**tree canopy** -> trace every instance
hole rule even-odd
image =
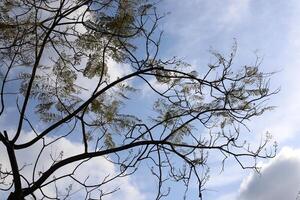
[[[0,180],[1,190],[8,191],[8,199],[65,199],[74,197],[72,185],[84,188],[85,199],[101,199],[116,192],[118,188],[107,190],[105,185],[134,174],[140,170],[148,171],[157,182],[155,199],[162,199],[172,192],[172,182],[180,182],[185,186],[183,199],[189,192],[189,185],[197,183],[200,198],[208,177],[208,161],[210,151],[221,154],[220,165],[229,157],[233,157],[241,167],[257,169],[257,159],[273,157],[277,147],[268,149],[269,136],[254,148],[245,141],[243,130],[247,121],[271,109],[266,103],[269,96],[277,92],[269,90],[269,81],[270,73],[264,73],[259,70],[260,58],[253,65],[233,66],[237,48],[235,43],[227,56],[212,50],[215,60],[207,66],[192,66],[178,58],[164,58],[160,56],[162,33],[158,31],[159,22],[164,16],[157,12],[157,2],[141,0],[4,0],[0,4],[0,31],[1,103],[0,118],[5,119],[13,106],[18,112],[9,115],[13,117],[9,129],[0,128],[0,142],[6,151],[1,152],[10,162],[0,164]],[[114,174],[106,174],[101,181],[90,183],[88,174],[83,177],[74,176],[81,166],[100,156],[118,168]],[[81,141],[80,152],[70,156],[63,156],[67,149],[61,148],[58,155],[48,151],[58,142],[67,138],[72,141]],[[21,163],[17,154],[32,147],[38,150],[38,154],[26,163]],[[56,188],[56,183],[65,179],[73,180],[63,193]],[[49,186],[57,189],[55,196],[45,191]],[[144,100],[141,89],[151,95],[151,100]],[[72,170],[65,170],[62,175],[57,175],[58,171],[70,165]],[[42,162],[43,157],[52,157],[48,163]],[[35,133],[24,139],[28,132]]]

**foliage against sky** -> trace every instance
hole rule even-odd
[[[131,23],[131,17],[126,13],[119,12],[113,19],[105,15],[98,22],[94,15],[82,19],[87,20],[83,27],[70,29],[66,25],[69,21],[62,21],[62,29],[55,30],[54,37],[50,41],[45,40],[48,46],[44,51],[46,55],[36,67],[37,71],[35,78],[32,82],[32,97],[28,105],[30,116],[35,120],[41,119],[39,126],[34,128],[45,137],[50,131],[43,132],[49,124],[57,123],[70,113],[77,113],[72,115],[78,123],[87,122],[87,130],[74,129],[76,133],[82,132],[84,136],[71,136],[70,141],[84,142],[82,149],[88,152],[90,144],[94,146],[98,136],[95,132],[102,133],[103,137],[100,143],[105,145],[103,149],[126,144],[132,138],[119,134],[120,130],[130,131],[138,123],[153,124],[157,123],[163,125],[155,131],[162,133],[155,136],[154,140],[164,135],[173,142],[177,144],[194,141],[182,136],[191,136],[199,126],[193,123],[189,127],[185,122],[199,112],[214,109],[209,115],[203,115],[202,120],[209,119],[205,125],[215,129],[225,129],[225,133],[213,130],[221,135],[221,139],[217,145],[226,144],[226,138],[235,140],[236,132],[227,136],[227,126],[233,125],[234,118],[228,113],[218,112],[219,107],[228,101],[228,106],[235,105],[237,109],[246,109],[246,113],[234,113],[241,115],[241,120],[246,115],[250,116],[259,114],[259,110],[251,110],[256,106],[247,108],[249,101],[256,96],[266,97],[268,92],[262,74],[256,70],[256,64],[231,70],[225,68],[235,55],[237,46],[223,54],[214,53],[214,59],[210,67],[206,68],[212,75],[206,78],[208,84],[198,81],[205,79],[205,70],[201,69],[197,74],[193,71],[197,66],[189,67],[186,63],[176,59],[162,59],[159,55],[155,58],[157,43],[149,42],[149,35],[158,40],[160,34],[150,35],[151,31],[144,33],[142,29],[137,36],[146,39],[152,47],[143,51],[135,50],[135,45],[144,47],[148,45],[139,40],[132,44],[123,31],[130,34],[131,30],[138,27],[122,26]],[[39,22],[37,27],[32,22],[32,17],[28,15],[25,23],[18,26],[20,32],[26,35],[21,57],[17,57],[18,67],[13,74],[21,79],[21,92],[26,98],[28,85],[32,74],[31,68],[34,64],[38,55],[33,52],[41,52],[33,49],[40,37],[32,37],[40,33],[42,38],[52,24],[46,21],[44,28]],[[155,97],[166,94],[168,98],[150,101],[155,102],[154,106],[156,113],[149,111],[150,121],[148,117],[138,118],[127,114],[130,109],[134,115],[136,110],[126,107],[126,103],[139,97],[133,92],[138,92],[134,86],[143,84],[163,89]],[[98,93],[107,85],[141,69],[150,71],[141,73],[140,80],[130,79],[122,84],[116,84],[116,89]],[[124,68],[130,68],[112,79],[110,66],[116,66],[121,62]],[[4,37],[17,38],[14,26],[10,24],[8,32],[2,32]],[[63,31],[76,32],[77,35],[68,37],[72,45],[65,43],[66,38],[60,36]],[[187,158],[199,165],[199,169],[203,169],[203,158],[200,156],[200,164],[198,158]],[[230,85],[232,78],[238,79],[244,76],[248,77],[238,84]],[[226,100],[223,93],[226,87],[231,88]],[[23,126],[18,123],[18,130],[11,130],[12,136],[14,132],[20,133]],[[218,79],[224,71],[228,82]],[[223,92],[210,93],[210,86]],[[28,139],[24,144],[33,144],[37,139]],[[69,49],[75,45],[79,53],[63,49]],[[81,86],[88,81],[88,87],[95,86],[92,90]],[[131,60],[133,55],[128,55],[129,52],[137,52],[134,56],[139,59]],[[12,97],[8,97],[11,106],[16,104]],[[27,121],[24,126],[28,132],[31,128]],[[61,129],[50,136],[56,138],[60,133]],[[148,132],[143,139],[153,140]],[[91,30],[91,36],[85,32],[81,31],[87,28]],[[232,147],[238,147],[241,143],[233,141]],[[19,94],[20,108],[22,114],[22,98]],[[107,30],[113,30],[113,32],[103,32],[103,26]],[[72,131],[72,127],[63,127],[64,133],[68,128]],[[203,92],[197,90],[202,87],[206,87]],[[96,132],[92,126],[100,127]],[[195,155],[206,155],[201,151]],[[15,90],[17,85],[8,87]],[[126,20],[119,25],[118,20]],[[145,26],[151,29],[151,23]],[[216,86],[210,84],[216,80]],[[200,127],[200,131],[209,134]],[[4,49],[4,56],[9,55]],[[173,120],[178,114],[182,116]],[[145,105],[138,103],[139,108]],[[100,95],[92,96],[93,92]],[[39,30],[32,34],[35,28]],[[174,129],[179,134],[173,134]],[[100,85],[97,89],[96,81]],[[60,160],[53,160],[54,164]],[[63,159],[63,155],[57,158]],[[108,55],[103,57],[104,52]],[[125,170],[120,168],[121,173]],[[9,43],[9,39],[4,41]],[[203,120],[199,123],[203,125]],[[205,139],[201,143],[205,144]],[[163,188],[164,193],[167,188]],[[105,24],[101,24],[104,20]]]

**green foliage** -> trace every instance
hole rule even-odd
[[[92,78],[97,75],[98,76],[103,76],[107,75],[107,66],[105,62],[102,57],[102,55],[100,55],[97,53],[92,55],[91,55],[88,60],[85,69],[84,67],[83,75],[89,78]]]
[[[115,146],[115,144],[112,138],[112,135],[110,133],[106,133],[104,136],[104,143],[107,149],[108,148],[109,149],[110,148],[114,148]]]
[[[186,188],[194,177],[198,180],[200,190],[208,175],[206,164],[209,150],[216,150],[226,157],[233,155],[239,162],[239,156],[251,156],[256,161],[264,147],[264,142],[255,152],[239,141],[240,133],[239,127],[254,116],[258,116],[273,108],[265,105],[266,98],[274,93],[269,90],[268,78],[271,74],[262,73],[259,69],[259,61],[252,66],[235,67],[233,63],[237,48],[235,43],[228,57],[216,51],[211,52],[216,60],[206,68],[201,65],[201,70],[197,71],[187,63],[177,58],[163,59],[159,56],[161,34],[154,33],[161,16],[156,13],[155,2],[144,0],[103,0],[49,1],[5,0],[0,2],[0,65],[4,67],[0,75],[9,74],[1,83],[6,84],[12,81],[20,92],[14,97],[20,112],[20,117],[16,138],[9,141],[0,129],[0,140],[11,152],[33,145],[38,141],[44,140],[42,151],[61,139],[70,135],[83,143],[84,151],[77,155],[69,157],[66,164],[80,163],[69,177],[74,178],[75,171],[92,157],[103,156],[102,152],[113,152],[104,157],[120,167],[120,174],[113,178],[108,176],[98,185],[92,186],[86,192],[101,191],[100,198],[107,193],[102,193],[100,186],[116,178],[133,173],[144,160],[149,160],[152,174],[159,179],[161,185],[170,180],[183,181]],[[33,182],[28,182],[28,188],[19,188],[25,193],[29,187],[34,192],[38,187],[56,182],[48,179],[65,160],[62,155],[56,159],[51,157],[53,162],[49,169],[41,172],[39,178],[32,178]],[[26,121],[37,134],[35,139],[20,145],[18,139],[25,126]],[[30,114],[44,122],[46,129],[35,131],[30,121]],[[122,67],[130,67],[113,80],[110,72],[117,71],[113,67],[118,64]],[[48,134],[60,132],[57,138],[49,143],[44,142]],[[151,100],[141,97],[141,89],[145,89]],[[17,168],[13,173],[4,172],[6,176],[23,171]],[[39,166],[38,161],[44,154],[40,153],[34,167]],[[87,187],[87,179],[81,185]],[[73,187],[68,187],[65,191],[70,192]],[[3,91],[2,97],[9,99]],[[158,200],[165,194],[158,194]],[[264,157],[271,157],[271,153]],[[40,181],[41,176],[46,178]],[[267,142],[271,139],[268,135]],[[30,110],[34,107],[34,113]]]

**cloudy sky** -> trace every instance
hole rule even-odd
[[[253,133],[258,137],[266,132],[270,132],[279,144],[279,152],[276,158],[262,163],[263,168],[260,175],[240,169],[236,163],[230,162],[223,173],[212,174],[206,193],[207,199],[230,200],[236,199],[243,200],[255,199],[260,200],[295,200],[300,189],[300,129],[299,125],[300,121],[300,87],[298,75],[300,74],[300,1],[296,0],[211,0],[207,1],[203,0],[175,1],[167,0],[163,3],[166,10],[171,12],[163,26],[167,43],[165,50],[167,55],[177,55],[184,58],[189,62],[200,68],[210,61],[209,49],[212,48],[225,53],[229,51],[234,39],[238,42],[238,51],[235,64],[242,65],[253,63],[256,54],[264,58],[260,69],[267,72],[275,71],[279,72],[272,77],[271,84],[273,88],[281,87],[281,92],[270,99],[270,104],[278,107],[274,110],[259,118],[252,121],[248,124]]]
[[[268,104],[276,106],[276,109],[248,123],[252,133],[252,140],[255,141],[268,131],[279,144],[279,151],[277,157],[271,160],[266,160],[261,163],[262,168],[261,175],[246,170],[242,170],[236,162],[229,160],[221,174],[219,165],[212,169],[211,178],[207,185],[204,198],[208,200],[250,200],[254,199],[261,200],[296,200],[300,187],[300,129],[299,125],[300,121],[300,86],[298,76],[300,72],[300,0],[189,0],[183,1],[163,0],[159,6],[162,12],[171,12],[165,18],[160,27],[164,32],[162,53],[163,57],[177,56],[192,64],[196,68],[201,70],[201,66],[207,65],[212,57],[208,50],[214,49],[224,53],[229,52],[234,41],[237,40],[238,48],[235,64],[239,66],[254,63],[257,54],[264,58],[260,69],[266,72],[278,72],[271,78],[271,88],[281,88],[280,93],[272,97]],[[147,182],[140,176],[127,177],[107,188],[120,185],[121,191],[116,195],[109,200],[128,199],[149,200],[153,198],[149,189],[151,182]],[[90,172],[91,176],[100,180],[105,173],[114,174],[116,170],[114,165],[100,158],[92,160],[81,173]],[[70,155],[74,154],[81,148],[82,144],[63,139],[44,154],[62,147],[68,149],[65,154]],[[21,162],[25,162],[36,155],[39,151],[34,148],[17,155]],[[0,121],[0,126],[5,127],[9,130],[12,126],[7,118]],[[34,133],[27,133],[22,140],[28,140]],[[117,76],[122,73],[116,67],[112,73]],[[7,163],[7,158],[1,155],[1,163]],[[15,112],[14,107],[7,114]],[[4,152],[3,146],[0,146],[0,152]],[[50,160],[42,160],[41,163],[46,163]],[[49,195],[56,191],[48,191]],[[4,198],[5,194],[1,194],[0,198]],[[54,140],[50,136],[47,140]],[[92,83],[85,82],[87,86]],[[58,184],[67,185],[63,182]]]

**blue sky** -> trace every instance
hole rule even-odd
[[[300,1],[294,0],[270,0],[266,1],[258,0],[211,0],[207,1],[203,0],[175,1],[167,0],[163,3],[166,10],[172,12],[166,18],[163,28],[167,42],[164,50],[166,55],[178,55],[194,65],[198,69],[207,64],[212,59],[208,51],[212,48],[224,53],[229,52],[235,38],[238,44],[238,51],[235,62],[236,67],[254,63],[256,54],[264,58],[260,69],[266,72],[278,71],[271,79],[271,87],[275,88],[280,87],[280,93],[272,97],[268,104],[277,106],[276,109],[248,123],[251,130],[253,143],[263,134],[269,131],[279,144],[279,154],[275,159],[264,161],[261,177],[249,171],[244,171],[238,167],[236,163],[230,161],[222,174],[212,174],[206,195],[208,199],[228,200],[239,199],[246,200],[250,199],[275,200],[285,199],[289,200],[296,199],[298,191],[300,191],[299,166],[300,157],[299,152],[300,145],[299,140],[300,129],[298,125],[300,121],[299,111],[300,107],[300,86],[298,77],[300,70]]]
[[[214,158],[210,161],[211,167],[211,179],[207,184],[204,199],[213,200],[248,200],[252,199],[263,200],[295,200],[300,189],[300,129],[299,125],[300,121],[300,87],[298,75],[300,74],[300,0],[189,0],[185,1],[165,0],[159,4],[159,9],[163,12],[171,12],[164,19],[159,28],[164,31],[161,55],[163,57],[177,56],[192,64],[199,71],[211,61],[212,57],[208,50],[213,49],[228,54],[235,39],[238,45],[238,51],[235,62],[236,67],[254,63],[256,54],[264,58],[260,69],[266,72],[278,71],[271,79],[271,88],[281,87],[281,92],[270,99],[269,104],[277,106],[276,109],[248,123],[251,133],[246,132],[246,137],[253,143],[257,142],[264,133],[270,132],[279,145],[279,152],[276,158],[271,160],[264,160],[261,164],[262,168],[261,175],[256,174],[251,171],[242,170],[236,162],[229,159],[226,164],[224,172],[220,173],[221,169],[218,158]],[[119,182],[106,187],[111,188],[116,184],[121,187],[120,193],[108,200],[125,199],[133,199],[146,200],[151,199],[153,182],[145,179],[140,171],[136,176],[126,177]],[[102,178],[98,171],[102,171],[113,174],[116,170],[114,166],[103,159],[95,159],[83,169],[82,174],[89,172],[93,178]],[[62,147],[66,148],[65,156],[75,154],[82,144],[75,141],[64,139],[46,153]],[[110,73],[117,77],[130,71],[129,66],[117,66],[113,61],[110,65],[114,66]],[[33,148],[18,155],[20,162],[24,162],[37,152]],[[1,119],[0,126],[11,130],[10,117],[5,120]],[[141,93],[145,101],[151,101],[151,96],[147,96],[147,89]],[[92,80],[84,81],[82,79],[81,83],[84,88],[92,85]],[[6,115],[11,117],[16,110],[12,107]],[[23,140],[28,140],[32,133],[24,134]],[[62,181],[59,186],[63,187],[67,183]],[[7,162],[7,158],[1,157],[3,163]],[[50,158],[45,158],[42,162],[47,163]],[[5,151],[0,145],[0,152]],[[176,193],[169,199],[176,198]],[[175,190],[178,185],[174,185]]]

